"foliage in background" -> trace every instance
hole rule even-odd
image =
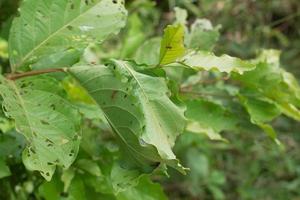
[[[0,63],[3,74],[10,71],[10,66],[19,73],[40,69],[53,70],[57,72],[13,80],[16,74],[1,78],[0,92],[3,109],[0,113],[0,199],[115,199],[119,200],[146,199],[297,199],[300,195],[299,123],[300,91],[297,79],[284,68],[298,76],[299,44],[299,5],[296,0],[282,1],[225,1],[221,0],[207,1],[172,0],[166,1],[126,1],[128,16],[127,25],[118,36],[111,36],[108,40],[102,41],[108,34],[116,32],[124,25],[126,12],[121,1],[82,1],[78,5],[68,1],[51,0],[58,7],[52,7],[56,13],[47,12],[48,4],[28,0],[21,6],[21,18],[14,20],[9,41],[8,34],[12,18],[11,13],[16,11],[19,2],[0,0]],[[64,8],[67,17],[63,20],[53,20],[53,30],[47,28],[51,17],[61,17],[59,8]],[[283,49],[282,54],[276,50],[261,50],[265,48]],[[245,61],[232,56],[249,59]],[[32,18],[39,22],[38,27]]]

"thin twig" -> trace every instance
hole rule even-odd
[[[198,92],[186,90],[180,90],[180,93],[184,94],[188,94],[204,97],[211,96],[223,98],[229,98],[233,99],[235,98],[234,96],[219,94],[212,93],[202,92]]]
[[[54,69],[49,69],[37,70],[21,73],[6,74],[6,78],[12,80],[17,80],[17,79],[26,77],[31,76],[39,75],[48,73],[59,72],[65,72],[65,69],[63,68],[52,68]]]

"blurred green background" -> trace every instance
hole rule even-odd
[[[166,194],[173,200],[181,199],[194,200],[226,199],[235,200],[300,200],[300,123],[281,117],[272,123],[279,131],[279,138],[285,146],[285,150],[280,149],[276,144],[266,139],[265,135],[259,131],[251,134],[242,132],[238,133],[227,132],[222,134],[228,139],[230,143],[213,142],[203,136],[187,133],[179,138],[175,150],[184,165],[191,168],[191,172],[186,177],[171,171],[171,177],[159,181],[163,183]],[[214,26],[220,25],[220,38],[214,50],[216,54],[224,53],[243,58],[253,58],[260,49],[267,48],[278,49],[282,51],[281,61],[284,68],[291,72],[300,80],[300,0],[158,0],[154,1],[146,0],[126,0],[127,7],[131,15],[136,14],[140,17],[144,33],[149,37],[162,34],[162,29],[174,19],[174,6],[185,8],[189,13],[189,22],[193,22],[195,18],[208,18]],[[0,38],[7,39],[12,13],[16,12],[19,2],[15,0],[0,0]],[[8,61],[3,56],[0,65],[7,66]],[[121,57],[129,52],[120,52]],[[4,66],[3,71],[9,71]]]

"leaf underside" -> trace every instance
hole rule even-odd
[[[76,78],[80,84],[93,98],[98,105],[103,111],[108,121],[121,142],[121,144],[125,146],[124,150],[128,153],[135,163],[147,170],[161,162],[169,165],[183,172],[184,170],[180,165],[171,149],[174,144],[176,137],[183,131],[185,124],[185,119],[183,115],[183,110],[176,106],[167,96],[168,89],[163,79],[149,76],[136,72],[128,62],[115,61],[110,66],[80,66],[71,68],[68,70],[72,76]]]
[[[75,108],[68,102],[64,98],[64,91],[58,86],[58,82],[54,79],[47,77],[37,77],[21,79],[15,82],[0,77],[0,93],[3,98],[3,109],[8,117],[14,119],[17,131],[23,134],[27,140],[27,146],[23,153],[23,161],[26,167],[30,170],[38,170],[45,179],[50,180],[54,172],[57,164],[65,168],[69,167],[75,159],[79,148],[80,138],[80,129],[81,117]]]

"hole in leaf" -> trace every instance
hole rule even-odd
[[[45,121],[46,120],[41,120],[41,123],[44,125],[49,125],[49,122]]]

